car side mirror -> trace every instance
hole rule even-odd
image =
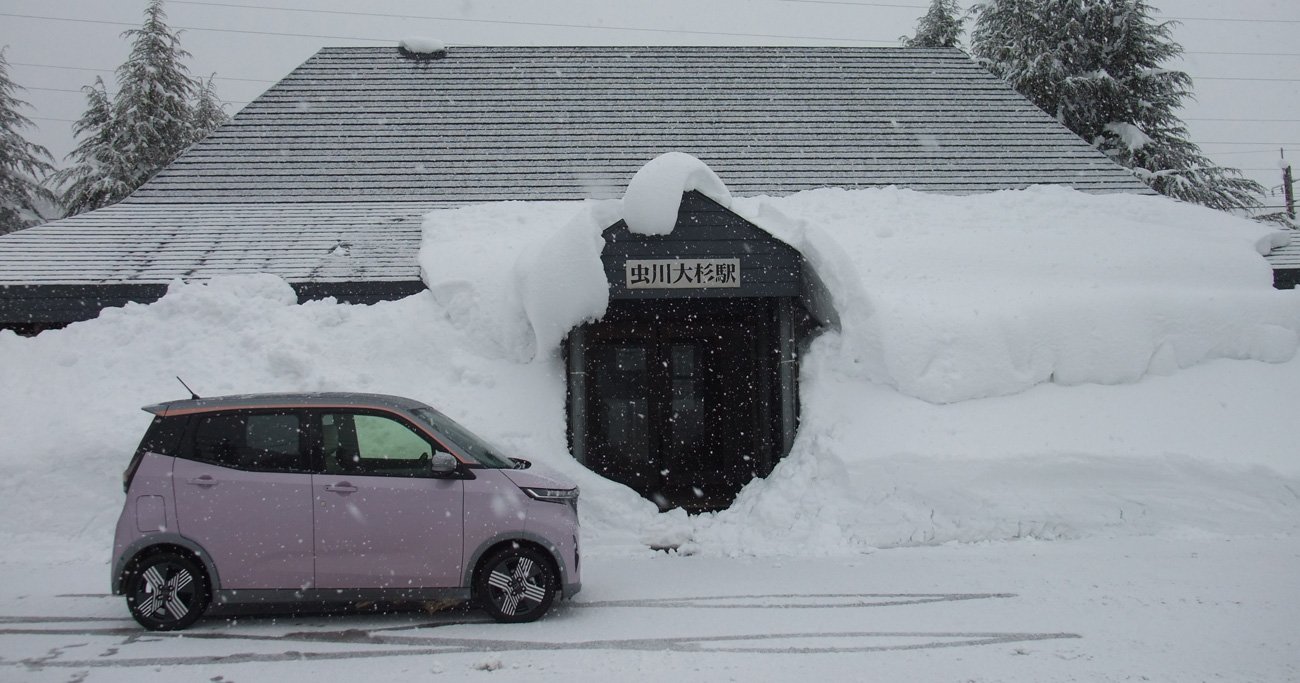
[[[431,460],[431,469],[434,476],[439,477],[443,477],[450,476],[456,473],[459,463],[457,459],[452,454],[441,451],[435,451]]]

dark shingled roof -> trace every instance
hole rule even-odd
[[[573,199],[620,196],[628,180],[646,161],[666,151],[688,152],[709,164],[737,195],[784,194],[824,186],[851,188],[896,185],[941,192],[972,192],[1059,183],[1091,191],[1146,191],[1146,186],[958,51],[946,49],[770,47],[467,47],[450,49],[445,58],[415,59],[385,48],[335,48],[322,50],[135,194],[131,202],[386,201],[401,199],[459,203],[519,199]]]
[[[488,201],[619,197],[635,171],[664,151],[688,152],[709,164],[736,195],[783,194],[824,186],[853,188],[895,185],[935,192],[968,193],[1052,183],[1087,191],[1151,193],[1146,186],[955,49],[803,47],[454,47],[441,58],[407,55],[394,47],[323,49],[117,206],[0,237],[0,322],[30,319],[45,287],[75,285],[84,311],[59,315],[84,317],[98,311],[93,286],[153,286],[178,278],[201,281],[216,275],[261,271],[279,274],[303,291],[330,296],[361,283],[400,283],[393,292],[418,288],[419,217],[432,208]]]

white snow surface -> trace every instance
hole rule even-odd
[[[634,175],[625,192],[622,202],[623,217],[632,233],[648,235],[668,235],[674,229],[683,192],[697,190],[725,207],[730,207],[731,195],[722,180],[704,163],[691,155],[679,152],[668,152],[657,157],[646,164]]]
[[[413,36],[404,38],[399,41],[399,46],[408,52],[419,54],[434,54],[446,51],[446,45],[444,41],[437,39],[426,37],[417,37]]]
[[[1134,535],[1178,538],[1294,534],[1300,526],[1300,428],[1291,399],[1300,379],[1295,353],[1300,295],[1271,289],[1268,267],[1259,255],[1276,235],[1248,221],[1154,197],[1085,195],[1058,187],[964,197],[935,196],[900,190],[820,190],[782,198],[735,199],[733,208],[803,252],[827,293],[829,327],[801,356],[802,422],[793,450],[767,479],[751,482],[730,510],[710,515],[658,514],[653,504],[585,469],[566,452],[564,366],[556,350],[567,324],[600,317],[607,289],[598,264],[600,228],[618,219],[618,202],[504,203],[430,213],[420,257],[429,292],[366,307],[326,301],[297,304],[288,284],[271,275],[217,278],[206,284],[175,284],[161,302],[106,310],[99,318],[26,339],[0,331],[0,469],[0,493],[10,514],[0,516],[0,542],[54,559],[98,553],[106,558],[122,496],[119,476],[150,419],[139,406],[184,396],[177,374],[203,395],[271,391],[375,391],[423,399],[514,452],[564,472],[581,486],[584,553],[594,557],[638,555],[652,542],[706,555],[842,555],[879,547],[1032,538],[1049,539]]]
[[[801,251],[830,293],[842,336],[836,347],[842,370],[932,402],[944,403],[1019,392],[1042,382],[1122,384],[1222,357],[1282,362],[1296,354],[1300,297],[1273,289],[1271,268],[1260,255],[1286,243],[1287,233],[1219,212],[1158,197],[1086,194],[1059,187],[1035,188],[958,197],[892,189],[851,191],[824,188],[783,198],[737,199],[732,208]]]
[[[1104,129],[1116,135],[1130,151],[1135,151],[1141,149],[1153,141],[1142,129],[1128,122],[1112,122],[1105,125]]]

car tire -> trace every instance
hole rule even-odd
[[[127,603],[133,617],[141,626],[152,631],[171,631],[185,629],[200,618],[207,608],[210,600],[210,586],[206,573],[196,561],[184,555],[168,552],[161,552],[140,557],[132,561],[125,573],[123,585]]]
[[[474,589],[480,605],[495,621],[507,623],[531,622],[544,615],[556,598],[558,591],[558,579],[549,555],[535,547],[517,544],[512,544],[493,553],[483,564],[477,576]]]

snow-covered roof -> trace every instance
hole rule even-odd
[[[616,197],[642,164],[664,152],[681,151],[705,161],[739,196],[788,193],[824,186],[851,188],[892,185],[954,194],[1057,183],[1088,191],[1148,191],[1145,185],[955,49],[811,47],[455,47],[438,59],[415,59],[395,48],[324,48],[133,195],[129,202],[391,201],[409,199],[463,204],[480,201]]]
[[[641,165],[665,152],[685,152],[709,164],[736,196],[783,195],[823,186],[854,188],[893,185],[954,195],[1056,183],[1088,192],[1152,193],[1146,186],[955,49],[797,47],[529,47],[460,47],[418,58],[397,48],[325,48],[117,206],[0,237],[0,288],[19,284],[32,302],[33,286],[140,284],[260,271],[279,275],[291,283],[418,282],[419,217],[433,208],[506,200],[563,200],[619,197]],[[0,317],[5,319],[6,290],[0,289]]]
[[[416,253],[420,244],[421,218],[432,206],[412,203],[395,205],[286,203],[233,206],[120,204],[7,235],[0,243],[0,285],[121,284],[167,283],[177,278],[204,281],[216,276],[268,272],[292,282],[420,281]]]
[[[1290,241],[1287,245],[1274,249],[1268,254],[1267,259],[1275,270],[1300,270],[1300,235],[1300,231],[1290,233]]]

